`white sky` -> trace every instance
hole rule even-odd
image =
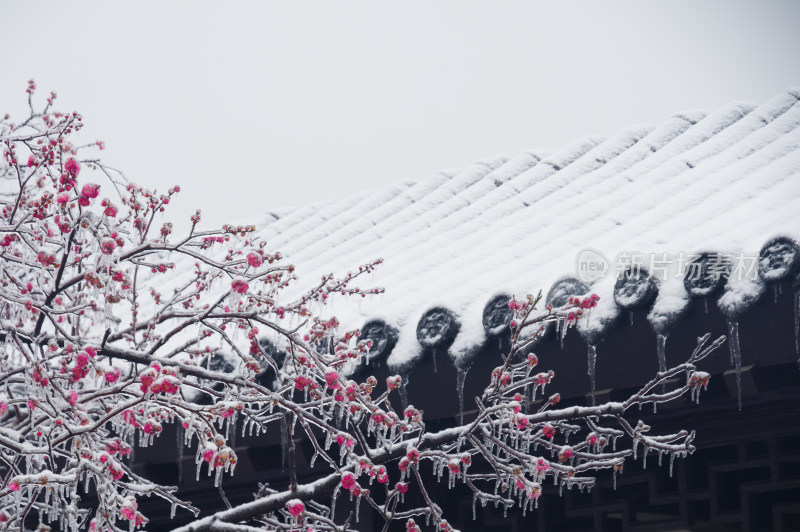
[[[59,92],[59,109],[81,111],[87,123],[84,140],[105,139],[104,161],[122,169],[132,181],[163,190],[177,183],[184,189],[170,217],[185,220],[199,206],[209,224],[254,217],[265,210],[343,196],[358,189],[373,188],[401,179],[420,179],[440,168],[463,167],[484,156],[561,145],[591,133],[610,134],[634,122],[660,122],[677,111],[689,108],[713,109],[733,100],[763,101],[788,86],[800,84],[800,1],[682,1],[554,2],[454,0],[387,2],[341,0],[310,2],[3,2],[0,6],[5,51],[0,68],[0,110],[19,117],[24,110],[26,80],[35,77],[42,99],[52,88]]]

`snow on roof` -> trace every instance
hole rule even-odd
[[[576,275],[576,258],[589,247],[610,258],[633,252],[672,256],[709,251],[757,256],[764,242],[777,235],[800,238],[800,89],[789,89],[762,104],[733,103],[708,114],[696,111],[678,113],[658,126],[635,125],[607,138],[591,136],[556,150],[534,150],[515,157],[494,156],[463,169],[441,171],[418,181],[404,181],[373,191],[358,191],[348,198],[324,202],[261,218],[261,236],[298,268],[299,289],[307,289],[327,273],[339,275],[377,257],[385,260],[377,275],[362,284],[383,286],[387,293],[357,301],[338,300],[331,310],[346,327],[358,327],[377,316],[398,329],[399,337],[388,363],[395,368],[411,363],[421,354],[416,325],[425,311],[438,306],[449,308],[460,322],[459,332],[449,351],[456,362],[487,339],[481,319],[485,303],[499,292],[518,295],[545,291],[559,278]],[[690,300],[682,281],[673,276],[662,283],[649,317],[656,331],[667,328]],[[621,311],[614,302],[614,281],[607,277],[590,288],[601,296],[601,304],[578,331],[593,342]],[[723,301],[725,309],[739,309],[737,293],[748,299],[761,292],[751,284],[732,284]]]

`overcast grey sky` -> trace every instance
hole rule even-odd
[[[310,2],[3,2],[0,9],[5,47],[0,74],[0,110],[23,113],[26,79],[36,78],[42,98],[51,88],[59,92],[60,109],[81,111],[88,125],[83,138],[106,140],[105,161],[124,170],[131,181],[162,189],[177,183],[184,189],[173,213],[183,219],[200,206],[208,223],[253,217],[268,209],[306,203],[404,179],[421,179],[440,168],[462,167],[482,157],[502,153],[514,155],[526,149],[559,146],[586,134],[610,134],[631,123],[661,121],[677,111],[689,108],[713,109],[732,100],[763,101],[788,86],[800,85],[800,1],[621,1],[617,2],[431,1],[380,2],[343,0]]]

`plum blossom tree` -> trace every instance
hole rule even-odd
[[[28,88],[29,115],[16,125],[6,115],[0,123],[3,161],[0,171],[0,528],[24,528],[34,521],[73,530],[132,530],[149,522],[136,502],[143,496],[160,496],[176,511],[201,513],[192,503],[176,496],[177,487],[160,485],[134,472],[129,457],[134,447],[152,444],[167,423],[179,423],[196,454],[197,467],[214,475],[217,483],[234,472],[238,459],[229,442],[234,428],[258,433],[280,427],[311,442],[321,473],[314,482],[299,484],[290,449],[288,480],[278,489],[262,486],[252,501],[192,521],[184,530],[342,530],[357,526],[360,500],[385,521],[384,530],[399,519],[410,532],[428,526],[450,531],[445,509],[432,500],[426,487],[446,475],[448,484],[463,483],[473,492],[476,503],[526,510],[536,506],[546,479],[563,488],[591,489],[599,469],[618,474],[626,461],[648,451],[682,457],[693,451],[691,431],[651,436],[649,426],[628,420],[631,408],[668,401],[706,386],[709,377],[694,366],[725,341],[702,338],[685,363],[661,372],[626,401],[587,407],[558,408],[559,395],[552,395],[534,412],[530,407],[555,377],[552,372],[540,372],[530,346],[545,326],[557,320],[570,327],[596,304],[596,297],[572,298],[561,308],[540,308],[540,297],[512,298],[511,348],[476,400],[478,415],[450,429],[427,431],[423,413],[411,405],[397,412],[389,399],[402,384],[399,375],[379,384],[373,376],[359,383],[348,377],[350,368],[368,355],[371,343],[323,312],[331,298],[381,293],[382,289],[360,289],[352,285],[382,262],[377,259],[340,278],[328,276],[297,298],[285,296],[295,270],[256,236],[253,227],[225,226],[217,230],[199,230],[199,210],[186,236],[174,236],[171,224],[158,221],[179,187],[160,194],[125,182],[123,176],[97,159],[103,143],[77,144],[82,116],[53,110],[54,92],[37,111],[32,80]],[[288,355],[282,362],[268,355],[258,340],[266,330],[280,339]],[[237,360],[231,372],[214,371],[209,361],[225,352]],[[408,491],[416,491],[423,504],[405,504]],[[267,369],[275,376],[270,386],[257,377]],[[433,477],[421,470],[425,461],[433,466]],[[88,173],[102,178],[99,183],[85,179]],[[679,385],[660,385],[684,376]]]

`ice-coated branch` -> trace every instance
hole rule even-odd
[[[327,275],[308,291],[294,290],[294,268],[261,240],[253,227],[231,226],[201,230],[199,210],[187,235],[173,235],[173,225],[160,219],[179,187],[162,194],[131,184],[119,185],[120,174],[98,161],[102,142],[85,145],[73,141],[83,122],[80,114],[54,112],[52,94],[42,112],[29,97],[30,113],[19,125],[0,119],[0,267],[0,527],[24,528],[27,514],[69,530],[124,530],[147,526],[137,500],[154,494],[175,512],[196,516],[199,509],[179,496],[178,486],[161,486],[133,472],[130,457],[135,447],[152,445],[167,424],[176,423],[195,456],[196,474],[213,475],[222,500],[229,506],[220,484],[224,475],[234,475],[238,460],[230,442],[232,430],[254,435],[277,428],[286,444],[289,469],[284,484],[260,488],[253,500],[197,519],[179,530],[350,530],[365,512],[375,512],[386,531],[392,521],[405,521],[408,532],[420,529],[414,519],[434,523],[439,531],[453,530],[431,487],[446,475],[449,486],[464,484],[477,503],[528,510],[536,506],[547,479],[562,489],[590,489],[603,469],[618,475],[627,460],[652,451],[682,457],[694,450],[692,431],[658,434],[628,414],[639,405],[670,401],[689,393],[696,399],[710,378],[695,366],[724,342],[703,337],[685,363],[660,372],[627,400],[594,406],[558,407],[560,395],[543,395],[556,378],[552,371],[537,371],[538,358],[529,350],[545,327],[556,321],[564,331],[596,306],[597,296],[570,299],[563,307],[539,309],[541,295],[509,300],[511,346],[501,365],[488,375],[473,418],[450,428],[429,432],[422,412],[412,405],[396,412],[389,398],[403,386],[401,376],[391,376],[384,385],[371,376],[359,382],[351,378],[351,368],[369,354],[372,343],[324,313],[331,298],[383,293],[354,286],[382,262],[376,259],[339,278]],[[299,437],[310,441],[316,480],[302,483],[294,444]],[[90,508],[77,494],[89,489],[97,500]],[[265,351],[262,340],[267,338],[280,354]],[[684,375],[683,383],[660,386]]]

